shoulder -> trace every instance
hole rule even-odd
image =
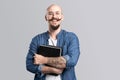
[[[44,37],[47,33],[48,32],[44,32],[39,34],[38,34],[33,37],[34,38]]]
[[[34,41],[39,40],[45,37],[46,37],[47,32],[43,32],[43,33],[38,34],[33,37],[32,40]]]
[[[79,39],[75,33],[74,32],[66,31],[64,29],[64,33],[63,38],[66,43],[66,44],[70,45],[71,44],[79,44]]]
[[[63,31],[65,36],[66,34],[66,37],[73,38],[78,36],[73,32],[68,31],[64,30]]]

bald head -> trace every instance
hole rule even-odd
[[[58,8],[62,13],[62,9],[59,5],[55,4],[50,5],[47,9],[48,12],[51,8]]]

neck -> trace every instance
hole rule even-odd
[[[57,34],[61,31],[61,27],[60,27],[56,30],[49,29],[49,33],[51,38],[55,40],[57,39]]]

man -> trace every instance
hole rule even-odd
[[[80,54],[79,45],[79,41],[77,37],[74,33],[65,31],[61,29],[61,25],[60,25],[62,21],[64,16],[63,15],[61,7],[55,4],[51,4],[47,9],[47,11],[45,17],[45,18],[48,23],[48,31],[38,35],[33,38],[30,45],[29,51],[26,58],[26,66],[27,70],[35,74],[35,76],[34,80],[76,80],[75,69],[75,65],[76,65]],[[58,57],[45,57],[41,55],[37,54],[37,50],[40,45],[49,45],[58,46],[62,48],[62,56]],[[54,73],[59,75],[56,76],[54,75],[50,75],[50,73]],[[43,64],[51,65],[49,66],[47,66]]]

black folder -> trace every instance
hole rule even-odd
[[[38,49],[37,54],[44,55],[42,56],[49,57],[57,57],[61,56],[61,51],[62,51],[60,47],[48,45],[42,45],[38,47]]]
[[[62,49],[60,47],[48,45],[42,45],[38,47],[37,55],[38,54],[43,55],[43,56],[48,57],[60,57],[61,55],[61,53]],[[49,75],[52,75],[57,76],[59,74],[49,73]],[[45,66],[50,66],[48,65],[47,65]]]
[[[38,49],[37,54],[44,55],[42,56],[49,57],[57,57],[61,56],[61,48],[56,46],[46,45],[42,45],[38,47]]]

